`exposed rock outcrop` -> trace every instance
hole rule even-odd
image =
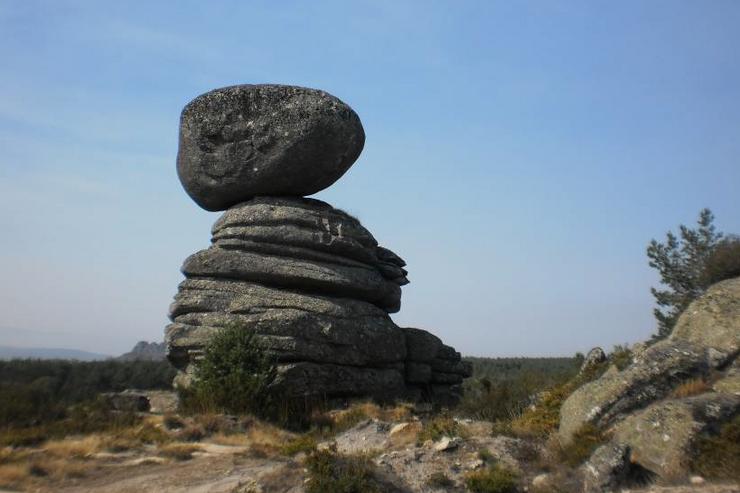
[[[209,338],[220,328],[233,325],[255,332],[263,346],[274,356],[278,366],[274,389],[290,397],[317,397],[326,398],[360,396],[388,399],[398,397],[452,403],[458,398],[460,382],[471,373],[471,367],[460,360],[460,354],[424,330],[398,328],[388,315],[401,309],[401,287],[409,282],[403,259],[380,245],[356,218],[322,201],[300,197],[331,185],[354,162],[363,147],[364,135],[358,116],[342,102],[324,92],[286,86],[237,86],[213,91],[195,99],[183,110],[178,168],[185,189],[197,203],[210,211],[229,207],[212,227],[212,246],[186,258],[182,270],[185,276],[169,312],[172,322],[165,331],[169,359],[180,371],[176,382],[187,387],[194,373],[194,366]]]
[[[629,469],[639,469],[664,478],[673,479],[687,475],[693,442],[704,433],[711,433],[740,412],[740,391],[738,383],[738,354],[740,346],[740,277],[718,283],[686,308],[670,336],[640,352],[631,365],[621,371],[608,371],[599,378],[582,386],[566,399],[560,411],[559,440],[567,445],[579,429],[586,424],[596,425],[610,437],[611,442],[597,451],[589,463],[605,463],[596,455],[619,449],[629,451]],[[596,485],[594,491],[606,484],[612,489],[620,481],[614,482],[624,471],[613,472],[611,478],[597,473],[602,469],[595,466],[585,471],[588,484]]]
[[[588,353],[584,359],[579,372],[586,372],[592,369],[600,364],[605,361],[606,361],[607,357],[604,351],[601,347],[593,347]]]
[[[613,428],[613,442],[628,444],[631,451],[630,460],[661,477],[674,478],[685,476],[688,466],[688,459],[692,452],[692,445],[698,436],[719,423],[727,422],[740,408],[740,396],[710,392],[701,395],[678,399],[668,399],[654,403],[645,409],[630,415]]]

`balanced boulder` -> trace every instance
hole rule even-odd
[[[278,366],[271,389],[288,398],[320,398],[370,397],[384,400],[398,398],[452,404],[459,398],[461,381],[471,374],[471,368],[454,349],[423,329],[400,329],[388,316],[401,308],[401,287],[409,282],[403,259],[378,243],[356,218],[321,201],[302,197],[328,187],[349,168],[361,152],[365,137],[358,117],[347,105],[323,91],[287,86],[242,86],[214,90],[195,99],[182,111],[178,173],[187,192],[200,205],[209,210],[227,209],[212,227],[212,246],[187,257],[182,268],[185,277],[170,309],[171,324],[166,329],[168,359],[180,370],[175,383],[186,388],[192,382],[199,359],[212,335],[230,325],[253,333]]]
[[[365,136],[359,117],[349,106],[324,91],[284,85],[239,85],[214,90],[197,97],[184,108],[181,117],[177,171],[185,190],[196,203],[208,211],[222,210],[258,195],[284,195],[301,196],[313,194],[327,188],[346,172],[360,154],[364,145]]]

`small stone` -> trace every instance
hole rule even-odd
[[[336,451],[337,447],[337,445],[335,441],[325,441],[317,444],[316,449],[320,451],[328,450],[331,451]]]
[[[439,452],[444,451],[451,450],[455,449],[461,445],[463,441],[461,437],[449,437],[445,436],[438,441],[434,445],[434,450]]]
[[[391,437],[392,436],[404,431],[405,430],[412,424],[408,422],[404,422],[395,425],[391,428],[389,433]]]
[[[690,477],[690,483],[693,485],[700,485],[705,483],[705,479],[703,477],[696,475]]]
[[[595,347],[589,351],[582,364],[580,371],[583,372],[588,370],[596,366],[601,363],[607,359],[606,355],[602,348],[598,347]]]
[[[543,488],[547,487],[550,481],[550,475],[546,473],[537,475],[533,478],[532,483],[532,488]]]
[[[466,469],[471,470],[475,470],[480,468],[484,466],[484,461],[480,459],[477,459],[470,462],[466,465]]]

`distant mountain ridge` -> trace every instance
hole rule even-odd
[[[0,346],[0,360],[21,359],[59,359],[85,361],[92,361],[110,359],[112,356],[104,354],[90,352],[81,350],[61,348],[37,348],[4,346]]]
[[[153,361],[165,360],[166,347],[165,343],[150,342],[144,341],[139,341],[132,350],[116,358],[116,359],[126,361],[140,360]]]

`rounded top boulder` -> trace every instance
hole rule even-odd
[[[177,165],[178,176],[188,195],[201,207],[210,211],[223,210],[257,196],[268,195],[306,196],[316,193],[330,186],[346,172],[360,155],[364,145],[365,135],[358,115],[345,103],[324,91],[300,87],[280,85],[239,85],[214,90],[199,96],[185,106],[181,116]]]

